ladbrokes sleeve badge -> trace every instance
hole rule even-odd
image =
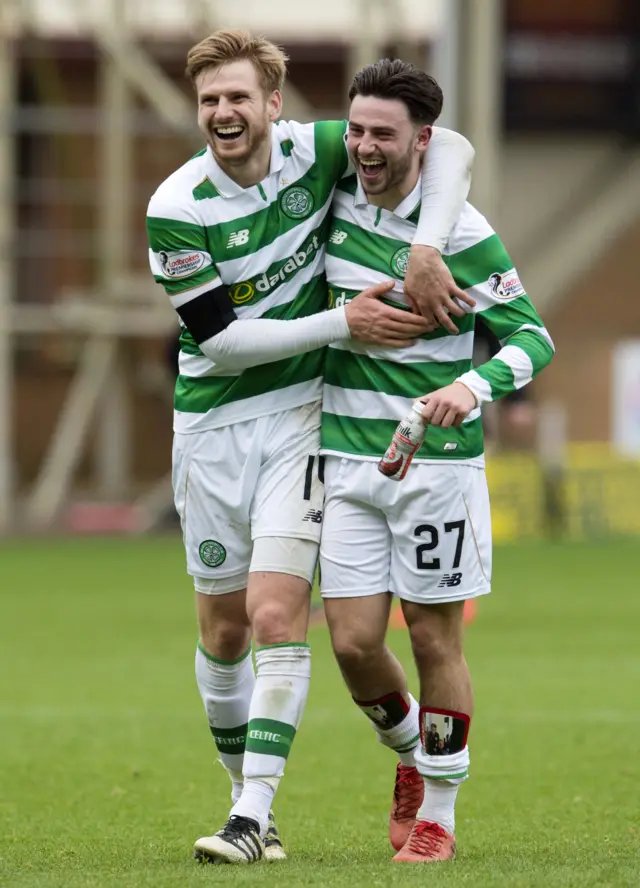
[[[512,299],[525,294],[525,290],[521,282],[518,273],[514,267],[508,271],[500,273],[492,273],[488,281],[492,294],[495,298],[505,300]]]

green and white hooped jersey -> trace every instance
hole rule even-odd
[[[237,318],[266,318],[287,320],[314,314],[327,308],[327,292],[324,264],[330,210],[335,184],[348,169],[348,158],[344,142],[344,121],[309,123],[282,122],[272,127],[272,152],[270,174],[258,185],[244,189],[227,177],[214,160],[210,149],[203,150],[165,180],[150,199],[147,220],[151,268],[156,281],[164,286],[175,309],[220,285],[228,285]],[[183,434],[216,428],[302,405],[321,397],[325,348],[235,373],[220,369],[204,355],[184,326],[180,339],[179,373],[175,391],[174,430]]]
[[[378,459],[384,454],[399,420],[408,413],[413,400],[461,378],[468,381],[484,401],[494,400],[528,383],[553,357],[553,342],[522,286],[504,245],[483,216],[467,202],[451,234],[443,256],[457,284],[476,300],[475,311],[455,320],[460,334],[452,335],[442,328],[421,337],[415,345],[402,349],[372,347],[349,339],[328,346],[323,398],[322,452],[364,459]],[[343,180],[336,189],[326,263],[331,306],[346,302],[363,289],[385,280],[397,280],[387,302],[407,309],[403,283],[420,207],[420,183],[393,213],[369,204],[355,174]],[[431,427],[415,459],[423,461],[466,461],[483,466],[483,438],[480,407],[474,409],[460,428]],[[503,346],[499,353],[482,366],[472,370],[475,313],[479,314]]]

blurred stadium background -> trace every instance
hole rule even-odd
[[[636,297],[640,233],[640,7],[635,0],[326,0],[316,5],[254,0],[3,0],[0,17],[0,533],[67,529],[149,531],[173,522],[169,479],[175,317],[148,273],[144,221],[146,202],[157,184],[199,146],[193,102],[183,74],[185,52],[192,43],[217,26],[244,26],[282,42],[291,56],[284,115],[304,120],[344,115],[349,77],[364,63],[392,52],[423,65],[442,82],[446,102],[441,122],[465,132],[477,150],[472,199],[500,231],[557,344],[557,358],[523,400],[494,407],[487,415],[496,540],[552,535],[578,539],[640,532],[640,306]]]

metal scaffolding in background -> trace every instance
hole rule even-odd
[[[498,177],[502,136],[501,105],[503,0],[448,0],[444,5],[441,31],[433,47],[431,71],[442,87],[444,95],[444,106],[439,125],[462,131],[474,145],[476,151],[470,200],[497,225],[497,211]]]
[[[132,281],[127,266],[132,185],[132,144],[128,124],[132,92],[140,93],[168,126],[199,147],[192,109],[183,93],[168,79],[160,67],[134,43],[127,29],[126,0],[109,0],[106,19],[95,23],[92,36],[102,53],[99,76],[99,92],[102,111],[99,202],[100,212],[98,277],[96,290],[75,301],[76,312],[64,312],[56,320],[81,328],[86,336],[81,357],[37,478],[27,500],[26,516],[30,526],[50,526],[68,496],[92,423],[97,420],[96,457],[99,494],[104,497],[126,498],[130,489],[131,417],[121,345],[123,335],[151,336],[167,335],[174,320],[168,306],[157,307],[153,285],[148,275],[142,281]],[[48,306],[39,312],[45,325],[56,317]],[[137,303],[128,298],[132,292],[142,297]]]
[[[10,313],[15,291],[15,269],[12,246],[15,227],[14,172],[14,146],[11,130],[6,124],[0,128],[0,530],[10,528],[13,515],[14,464],[13,459],[13,399],[12,395],[13,381],[12,329]],[[7,117],[12,113],[16,88],[14,48],[7,15],[8,9],[4,5],[0,10],[0,106]]]
[[[102,0],[99,19],[93,18],[89,3],[74,0],[78,31],[100,50],[100,88],[99,272],[93,290],[62,292],[62,301],[48,305],[19,303],[16,299],[16,184],[14,127],[17,94],[15,44],[28,25],[33,33],[35,18],[31,0],[5,0],[0,6],[0,351],[0,534],[24,520],[31,528],[52,526],[68,497],[92,427],[97,431],[94,457],[100,495],[129,498],[132,414],[126,386],[122,344],[125,337],[166,337],[175,329],[175,316],[167,300],[161,300],[149,274],[133,275],[126,259],[133,183],[131,118],[134,96],[142,99],[160,124],[196,150],[201,144],[192,103],[141,44],[129,18],[134,0]],[[440,0],[441,28],[430,48],[428,67],[444,87],[445,108],[441,123],[461,130],[477,148],[471,199],[499,228],[503,224],[504,194],[499,184],[502,145],[501,92],[502,27],[504,0]],[[572,210],[572,225],[566,226],[566,206],[560,202],[544,222],[540,240],[530,247],[519,265],[540,308],[557,303],[582,271],[602,255],[610,241],[637,217],[640,188],[640,152],[614,146],[606,159],[598,185],[598,213],[593,213],[593,195],[585,195],[584,205]],[[16,335],[70,332],[82,336],[81,355],[35,481],[25,498],[17,502],[13,445],[13,348]],[[385,45],[396,44],[400,55],[416,52],[420,34],[410,47],[413,20],[407,19],[408,0],[348,0],[354,19],[359,22],[350,44],[347,74],[380,56]],[[216,0],[172,0],[184,4],[183,35],[196,39],[219,26]],[[138,529],[150,529],[172,501],[168,477],[147,489],[135,503]],[[316,116],[304,98],[290,83],[284,91],[285,114],[297,120],[312,120]]]
[[[127,124],[133,94],[141,96],[167,128],[183,137],[192,148],[200,145],[192,104],[146,51],[136,43],[127,18],[127,0],[105,0],[101,19],[91,19],[86,5],[79,0],[74,4],[80,30],[94,41],[102,53],[100,68],[101,140],[99,201],[100,209],[98,280],[94,291],[70,294],[61,305],[21,305],[15,301],[15,269],[11,246],[15,230],[13,187],[15,182],[13,136],[8,124],[15,95],[14,41],[32,12],[28,0],[15,0],[11,9],[11,28],[6,13],[0,21],[0,104],[6,116],[0,135],[0,531],[8,530],[19,514],[31,528],[47,528],[56,519],[72,488],[74,474],[85,447],[90,428],[97,425],[96,464],[99,491],[103,496],[126,497],[130,487],[131,420],[120,341],[127,336],[167,336],[175,322],[171,308],[157,299],[152,279],[131,276],[126,255],[132,184],[131,136]],[[14,336],[23,333],[57,333],[65,330],[83,334],[84,340],[79,361],[36,479],[23,506],[15,502],[12,413],[13,366],[12,355]],[[396,35],[402,11],[398,3],[379,0],[365,4],[357,0],[357,9],[364,26],[358,30],[353,60],[358,66],[379,57],[380,44],[368,24],[374,14],[381,18],[385,40]],[[138,499],[139,527],[150,528],[170,500],[170,486],[165,478]],[[189,7],[193,36],[217,27],[216,4],[210,0],[201,0]],[[287,116],[303,120],[314,119],[313,110],[297,89],[288,83],[283,93]]]

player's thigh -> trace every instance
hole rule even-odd
[[[402,609],[411,639],[413,652],[417,662],[434,668],[440,666],[442,661],[448,662],[462,653],[464,626],[464,600],[441,603],[419,603],[403,600]]]
[[[355,598],[376,595],[388,591],[391,550],[391,536],[384,513],[372,505],[369,495],[370,463],[327,455],[325,466],[325,506],[320,553],[321,594],[324,599]]]
[[[251,553],[250,508],[259,462],[254,453],[249,429],[241,430],[240,423],[229,427],[188,435],[175,435],[173,450],[173,483],[176,508],[181,521],[188,574],[205,582],[195,582],[197,591],[207,594],[223,593],[245,588]]]
[[[336,598],[324,597],[323,603],[334,652],[339,659],[355,657],[380,651],[384,645],[389,618],[392,597],[389,593],[383,592],[379,594],[364,597],[346,598],[340,597]]]
[[[316,557],[323,514],[323,500],[324,496],[323,473],[324,460],[318,456],[321,409],[319,401],[261,419],[259,429],[264,438],[263,460],[257,478],[251,509],[251,530],[253,540],[272,538],[312,541],[316,546]],[[271,569],[278,569],[277,560],[281,553],[276,547],[272,548]],[[292,554],[285,551],[282,572],[286,572]],[[315,568],[314,560],[308,581],[312,581]],[[258,570],[262,566],[251,564],[251,571]]]
[[[491,524],[488,492],[484,470],[462,465],[439,466],[423,464],[415,467],[400,484],[404,486],[388,514],[393,540],[390,588],[399,598],[420,603],[443,603],[476,597],[490,592],[491,576]]]

